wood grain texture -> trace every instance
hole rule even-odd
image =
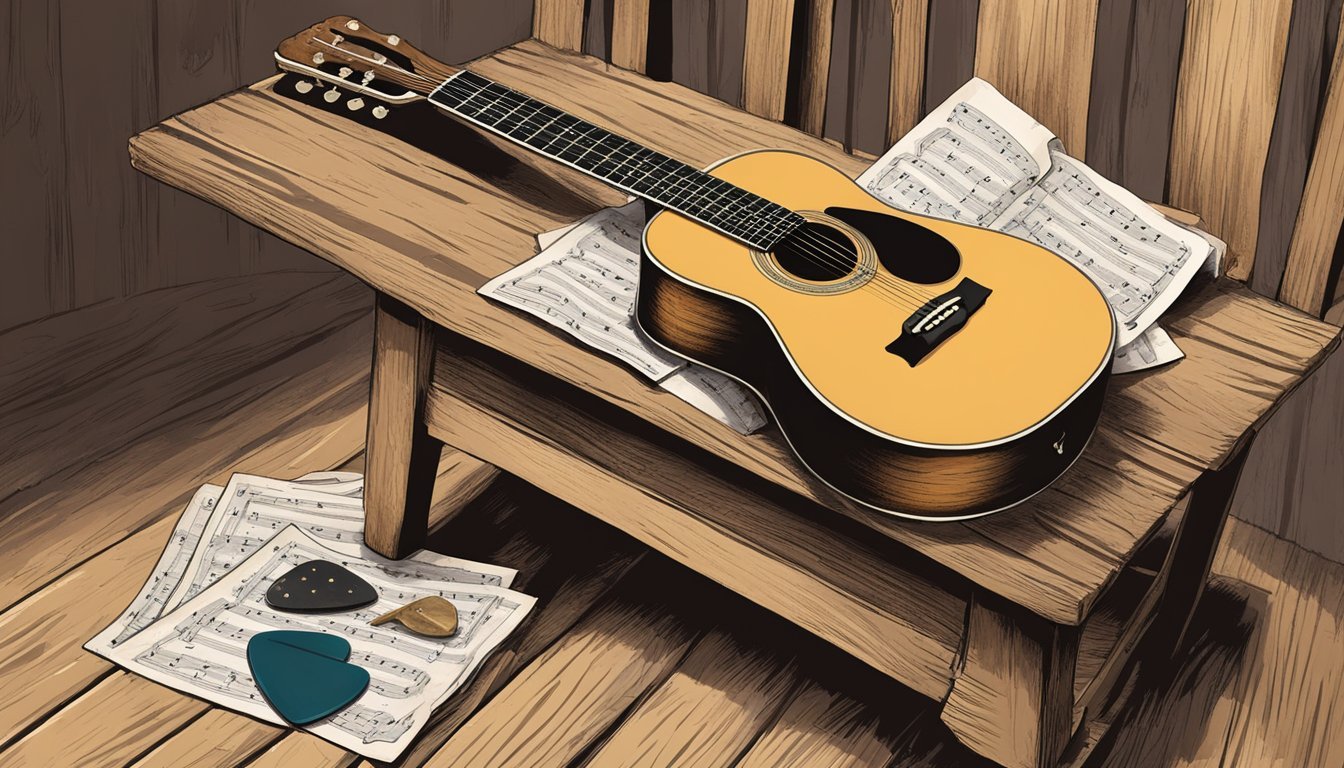
[[[0,179],[0,231],[6,232],[6,279],[0,291],[0,330],[72,308],[74,296],[71,247],[72,227],[67,178],[68,159],[62,140],[65,129],[64,109],[58,85],[62,79],[59,6],[47,0],[26,0],[9,4],[0,21],[0,36],[6,43],[6,84],[0,104],[0,164],[5,170]]]
[[[1054,764],[1072,733],[1072,690],[1078,638],[1077,629],[1045,625],[1033,626],[1003,613],[1000,607],[973,599],[969,612],[963,666],[943,706],[940,718],[966,747],[1010,768],[1035,768]]]
[[[1246,5],[1219,0],[1191,0],[1186,15],[1184,51],[1176,103],[1170,158],[1170,204],[1200,213],[1210,231],[1229,243],[1223,269],[1229,277],[1244,281],[1251,273],[1258,231],[1263,175],[1281,82],[1291,7],[1287,2]],[[1222,163],[1206,163],[1208,147],[1217,147]]]
[[[804,0],[805,4],[805,46],[801,54],[800,72],[798,90],[797,124],[800,129],[817,137],[823,133],[827,98],[835,6],[834,0]]]
[[[1124,122],[1134,26],[1135,0],[1099,0],[1098,4],[1087,124],[1088,128],[1086,163],[1108,179],[1118,180],[1120,176]]]
[[[929,0],[892,0],[892,39],[891,72],[888,101],[887,144],[893,144],[914,127],[922,116],[925,74],[924,70],[928,28]]]
[[[603,606],[527,667],[446,742],[424,765],[433,767],[469,764],[494,765],[565,766],[583,752],[590,742],[619,720],[631,704],[639,700],[673,671],[696,635],[668,612],[650,611],[646,606],[617,601]]]
[[[243,764],[284,733],[282,729],[220,709],[211,709],[131,764],[136,768],[179,768],[183,766],[227,766]]]
[[[374,343],[367,438],[365,539],[369,547],[389,558],[399,559],[422,547],[426,533],[436,468],[442,446],[425,432],[423,415],[424,400],[433,364],[433,331],[428,322],[397,301],[381,293],[376,299]]]
[[[742,108],[748,112],[775,121],[783,120],[787,96],[790,55],[793,36],[794,0],[749,0],[747,5],[745,58],[743,67]]]
[[[962,628],[965,600],[900,565],[901,555],[885,555],[725,480],[686,481],[702,472],[687,460],[662,450],[645,439],[613,429],[597,414],[540,386],[523,384],[512,371],[504,372],[455,352],[441,355],[440,371],[427,406],[431,432],[611,524],[652,547],[835,644],[916,690],[936,698],[946,692]],[[638,472],[639,467],[656,468],[656,473]]]
[[[1330,765],[1344,762],[1344,742],[1333,736],[1344,726],[1344,710],[1337,706],[1338,692],[1344,684],[1344,664],[1337,630],[1344,620],[1344,568],[1248,525],[1232,521],[1228,541],[1215,558],[1215,571],[1266,590],[1269,594],[1253,662],[1246,665],[1248,679],[1232,718],[1224,760],[1225,765]]]
[[[1258,292],[1271,297],[1278,295],[1304,190],[1325,93],[1321,78],[1327,73],[1332,52],[1324,49],[1331,2],[1327,0],[1303,0],[1293,4],[1283,68],[1283,77],[1266,160],[1259,214],[1261,225],[1257,238],[1254,266],[1247,284]]]
[[[1070,153],[1080,157],[1086,156],[1087,118],[1097,16],[1097,0],[1031,0],[1027,3],[1007,0],[980,0],[975,55],[975,74],[989,81],[1008,98],[1056,134]]]
[[[560,49],[574,51],[581,50],[583,41],[585,0],[534,0],[533,9],[532,37]]]
[[[893,50],[891,45],[892,7],[890,0],[836,0],[835,7],[824,135],[839,142],[848,151],[858,150],[876,156],[887,149],[888,107]]]
[[[1077,624],[1134,550],[1203,470],[1222,461],[1236,440],[1314,367],[1336,332],[1331,327],[1242,290],[1220,286],[1196,291],[1169,314],[1169,325],[1187,357],[1178,365],[1116,383],[1108,396],[1102,426],[1083,460],[1058,485],[1009,514],[980,522],[934,527],[902,524],[844,502],[809,479],[774,432],[744,438],[687,405],[650,389],[621,368],[474,294],[476,287],[534,251],[533,234],[622,198],[566,169],[542,164],[463,130],[435,154],[264,92],[248,91],[191,112],[135,139],[134,161],[152,174],[198,191],[389,291],[437,324],[512,355],[750,471],[767,483],[814,500],[904,544],[1047,618]],[[589,58],[562,55],[535,43],[524,43],[473,65],[481,74],[522,89],[697,165],[761,144],[800,149],[855,174],[863,162],[800,132],[743,113],[681,86],[647,81]],[[414,201],[443,213],[413,228],[383,204],[386,200]],[[714,126],[687,132],[678,125]]]
[[[0,757],[6,766],[41,768],[54,765],[123,765],[149,750],[165,737],[207,711],[211,705],[203,701],[173,693],[152,682],[121,671],[115,671],[72,702],[48,717],[37,727],[6,748]]]
[[[615,0],[613,10],[611,63],[618,67],[641,73],[646,72],[650,29],[650,0]]]
[[[103,388],[77,401],[79,407],[95,406],[101,397],[112,397],[139,421],[157,426],[153,431],[134,431],[139,439],[131,445],[116,444],[112,454],[89,454],[95,461],[76,463],[0,501],[0,552],[4,552],[0,606],[10,605],[61,572],[143,526],[181,508],[198,485],[227,475],[231,467],[242,471],[286,457],[318,456],[331,450],[338,461],[349,457],[360,443],[367,392],[367,354],[344,355],[367,345],[371,337],[367,317],[367,291],[338,280],[325,311],[333,313],[295,338],[252,339],[251,348],[206,347],[217,354],[213,364],[239,372],[213,389],[193,390],[188,384],[212,364],[185,371],[166,364],[162,384],[196,392],[196,399],[173,405],[161,389],[136,390],[139,382],[115,377],[103,380]],[[111,336],[104,348],[112,362],[133,356],[145,338]],[[322,401],[329,412],[319,421],[304,422],[290,414],[304,399]],[[144,465],[183,479],[179,487],[141,483]],[[171,315],[177,293],[157,294],[166,303],[139,302],[148,317]],[[299,379],[311,389],[305,396],[280,387]],[[282,357],[295,367],[264,365],[250,369],[248,364]],[[225,427],[207,432],[200,425],[228,415]],[[103,509],[100,515],[74,516],[58,510]],[[236,286],[215,296],[247,297]],[[282,393],[278,405],[262,398],[270,392]],[[111,456],[126,457],[129,463],[107,463]],[[127,373],[120,365],[108,365],[107,372]],[[328,325],[345,313],[344,324]],[[63,418],[62,411],[53,411],[48,418]],[[241,457],[232,453],[240,446],[246,447]],[[341,300],[341,289],[355,289]],[[86,338],[71,341],[76,350]]]
[[[979,0],[940,0],[929,4],[924,93],[921,118],[931,109],[940,104],[975,74]]]
[[[1181,63],[1186,3],[1161,0],[1135,0],[1132,37],[1129,52],[1120,165],[1114,180],[1147,200],[1163,201],[1167,199],[1167,184],[1176,95]],[[1098,37],[1114,33],[1098,24]]]
[[[1279,296],[1280,300],[1318,316],[1324,312],[1330,273],[1338,256],[1337,248],[1344,217],[1344,140],[1344,35],[1336,43],[1319,131],[1287,256],[1287,263]]]
[[[805,680],[799,688],[791,693],[787,704],[777,719],[770,723],[737,764],[741,768],[778,768],[785,766],[820,768],[861,768],[865,766],[888,765],[896,754],[892,734],[880,728],[877,718],[859,702],[844,694],[827,688],[811,680]]]
[[[746,45],[748,0],[684,0],[672,4],[668,10],[671,16],[671,80],[735,106],[742,104],[744,55]]]
[[[722,631],[713,631],[699,641],[670,677],[633,709],[584,764],[592,768],[657,768],[670,765],[704,767],[731,766],[781,708],[794,683],[794,670],[775,654],[746,647]]]

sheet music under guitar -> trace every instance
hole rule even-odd
[[[1201,268],[1216,274],[1224,243],[1170,221],[1143,201],[1066,154],[1058,138],[978,77],[964,85],[861,175],[857,181],[873,195],[897,208],[994,229],[1035,242],[1078,264],[1099,284],[1116,314],[1120,338],[1113,371],[1123,374],[1168,363],[1183,356],[1173,339],[1154,322]],[[624,363],[667,390],[746,434],[765,424],[764,410],[752,394],[732,379],[676,357],[643,339],[631,318],[638,281],[640,233],[645,223],[644,203],[636,201],[621,207],[606,209],[568,227],[538,236],[541,253],[484,285],[477,292],[528,313]],[[1032,346],[1030,333],[1023,333],[1022,354],[1049,354]]]

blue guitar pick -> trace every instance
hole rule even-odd
[[[341,637],[324,633],[282,630],[262,632],[252,636],[247,647],[247,657],[254,681],[272,707],[287,721],[296,725],[307,724],[328,716],[344,708],[360,696],[370,683],[370,676],[366,669],[347,663],[351,650],[349,643]]]

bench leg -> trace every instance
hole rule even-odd
[[[428,516],[442,444],[428,436],[423,413],[425,394],[430,382],[434,349],[432,324],[405,305],[380,293],[376,299],[375,336],[366,444],[365,541],[374,550],[389,558],[402,558],[422,545],[427,532]]]
[[[993,596],[975,596],[969,606],[966,633],[960,669],[939,716],[959,741],[971,750],[1009,768],[1037,768],[1055,765],[1072,733],[1073,680],[1078,648],[1079,628],[1054,624]]]
[[[1147,641],[1155,648],[1167,648],[1174,657],[1179,654],[1197,604],[1206,587],[1212,564],[1250,447],[1256,433],[1252,430],[1237,446],[1221,467],[1204,473],[1191,487],[1185,516],[1171,544],[1170,571]]]

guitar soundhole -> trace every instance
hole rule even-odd
[[[829,282],[843,279],[853,273],[860,257],[851,239],[837,229],[823,223],[808,221],[777,246],[773,254],[778,267],[795,278],[811,282]]]

